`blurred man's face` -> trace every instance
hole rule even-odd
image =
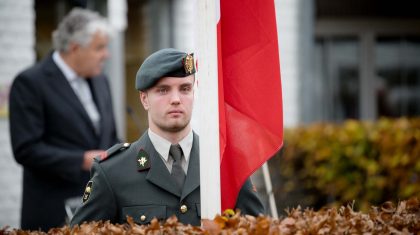
[[[194,74],[183,78],[175,77],[165,77],[159,80],[159,82],[153,87],[144,92],[140,92],[140,98],[144,107],[148,112],[149,126],[155,133],[163,135],[172,133],[187,132],[190,130],[190,123],[192,112],[194,96],[193,83],[194,85]]]
[[[104,66],[105,60],[109,57],[108,44],[109,39],[107,35],[102,33],[98,32],[93,35],[92,39],[87,46],[83,46],[78,45],[74,51],[76,58],[77,58],[76,63],[76,68],[74,68],[79,75],[86,78],[93,77],[101,74]]]

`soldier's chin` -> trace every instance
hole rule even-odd
[[[187,126],[188,125],[171,125],[173,126],[169,126],[165,128],[164,127],[165,131],[166,131],[174,133],[180,132],[184,130]]]

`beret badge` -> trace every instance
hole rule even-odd
[[[184,59],[184,68],[186,73],[188,74],[192,74],[194,69],[194,61],[193,54],[187,54],[185,58]]]

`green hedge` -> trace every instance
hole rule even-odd
[[[354,203],[355,207],[367,212],[371,205],[382,203],[389,200],[393,201],[404,200],[414,196],[420,196],[420,118],[414,119],[400,118],[402,119],[381,119],[376,122],[364,122],[349,120],[341,124],[321,123],[296,128],[286,129],[284,134],[285,144],[282,152],[277,156],[271,159],[269,163],[277,205],[280,210],[289,207],[294,207],[298,205],[312,207],[317,209],[327,205],[341,205],[345,203]]]

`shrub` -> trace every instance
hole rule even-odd
[[[413,196],[420,196],[420,186],[419,182],[420,170],[420,119],[386,119],[382,118],[376,122],[364,122],[349,120],[341,124],[320,123],[294,128],[286,129],[284,135],[285,143],[282,153],[278,156],[271,159],[269,164],[275,192],[277,205],[280,209],[296,205],[310,206],[318,209],[325,205],[349,203],[355,200],[355,207],[365,211],[372,205],[388,201],[404,200]]]

